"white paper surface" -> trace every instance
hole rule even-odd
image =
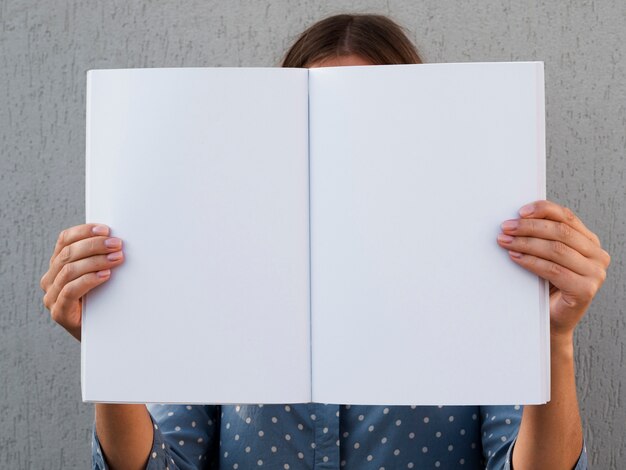
[[[311,253],[313,364],[313,400],[318,402],[374,404],[495,404],[542,403],[549,399],[548,312],[545,282],[514,264],[496,242],[500,222],[517,217],[520,206],[545,197],[545,161],[543,63],[479,63],[317,68],[310,71]]]
[[[88,75],[87,110],[87,221],[107,224],[124,241],[125,263],[113,271],[111,279],[88,295],[83,316],[82,347],[83,400],[115,402],[246,403],[301,402],[310,400],[308,200],[307,70],[288,69],[200,69],[138,69],[89,71]]]

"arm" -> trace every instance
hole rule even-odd
[[[153,425],[145,405],[105,404],[97,403],[96,408],[96,432],[101,446],[100,450],[103,460],[107,462],[110,470],[126,469],[131,470],[136,470],[144,469],[148,460],[150,451],[153,445]]]
[[[96,404],[96,418],[93,433],[93,449],[92,468],[97,469],[160,469],[195,468],[210,455],[215,426],[215,407],[171,406],[166,413],[162,414],[164,407],[151,408],[144,405],[108,404]],[[123,263],[122,239],[110,237],[110,228],[100,224],[83,224],[63,230],[59,236],[47,271],[43,276],[40,284],[45,293],[43,303],[50,311],[52,319],[80,341],[81,335],[82,297],[93,289],[110,279],[111,270]],[[165,424],[167,432],[162,434],[157,423]]]
[[[571,470],[577,464],[583,447],[582,426],[577,402],[573,359],[574,351],[572,339],[553,337],[551,341],[551,401],[544,405],[525,405],[517,442],[513,454],[513,468],[517,470],[528,468],[540,468],[532,462],[540,462],[548,468]]]
[[[214,465],[217,457],[218,413],[218,406],[148,404],[150,405],[110,405],[114,406],[140,406],[147,415],[149,429],[147,450],[144,446],[145,453],[138,448],[144,443],[137,443],[136,449],[130,442],[124,441],[124,435],[118,435],[113,438],[118,441],[113,447],[121,459],[114,463],[112,456],[105,448],[104,438],[97,420],[94,427],[92,461],[94,470],[113,470],[119,468],[137,468],[149,470],[193,470]],[[114,432],[114,428],[122,428],[129,415],[124,411],[124,415],[114,420],[113,426],[109,431]],[[128,458],[133,458],[133,453],[138,457],[139,467],[132,467]],[[136,438],[136,429],[133,428],[131,439]],[[120,462],[124,463],[123,467],[115,466]]]
[[[41,287],[45,292],[43,302],[50,311],[52,319],[63,327],[73,336],[80,341],[81,333],[82,297],[94,288],[110,279],[111,270],[123,263],[122,240],[111,237],[109,227],[99,224],[84,224],[65,229],[59,236],[50,261],[48,270],[41,279]],[[103,447],[114,468],[144,468],[152,440],[151,423],[145,405],[96,404],[97,428],[102,437]]]
[[[576,395],[573,339],[574,329],[590,305],[592,300],[604,281],[610,260],[608,253],[602,249],[598,237],[586,228],[582,222],[568,209],[548,201],[538,201],[520,209],[521,218],[504,222],[502,228],[504,233],[498,236],[498,244],[509,251],[510,258],[516,263],[550,282],[551,386],[551,401],[544,405],[534,405],[525,407],[513,453],[513,468],[517,470],[546,468],[571,470],[575,466],[583,445],[582,428]]]
[[[526,408],[518,405],[512,405],[480,406],[481,438],[482,450],[486,470],[512,470],[512,455],[515,448],[523,413]],[[587,456],[583,446],[576,462],[575,470],[587,470]]]

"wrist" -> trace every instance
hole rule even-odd
[[[574,348],[573,331],[569,333],[551,334],[550,337],[550,349],[552,358],[558,358],[573,359],[574,355]]]

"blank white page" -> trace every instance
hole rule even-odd
[[[520,206],[545,197],[545,161],[543,63],[471,63],[318,68],[310,70],[311,245],[313,398],[314,402],[406,405],[542,403],[549,399],[548,314],[546,282],[516,265],[496,242],[500,222],[515,217]]]
[[[111,279],[88,296],[83,317],[82,346],[82,379],[84,401],[128,402],[241,403],[301,402],[310,400],[308,197],[307,71],[272,68],[168,68],[154,69],[98,70],[88,72],[87,105],[87,221],[109,224],[113,234],[124,240],[125,263],[113,271]]]

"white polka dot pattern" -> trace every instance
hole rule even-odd
[[[523,407],[515,406],[451,407],[334,405],[314,404],[280,405],[232,405],[214,406],[149,404],[148,408],[154,425],[154,439],[146,470],[215,468],[224,469],[241,469],[264,468],[294,470],[326,470],[342,468],[363,470],[453,468],[510,470],[510,453],[516,437]],[[92,469],[108,470],[94,427]],[[575,470],[586,470],[586,454],[583,450]]]

